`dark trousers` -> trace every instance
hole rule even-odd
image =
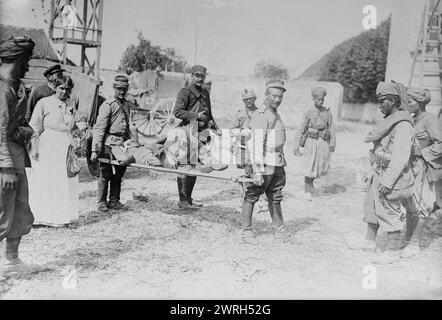
[[[108,164],[100,163],[100,176],[98,184],[98,202],[107,202],[108,192],[109,190],[109,202],[116,202],[120,200],[121,186],[122,178],[126,170],[126,166],[116,166]],[[101,157],[109,159],[112,159],[111,147],[105,146],[103,151]]]
[[[34,221],[34,217],[29,206],[29,202],[28,183],[26,173],[24,172],[17,175],[17,182],[14,190],[0,191],[0,242],[5,238],[11,239],[18,238],[29,233],[32,227]]]
[[[268,201],[269,211],[273,222],[278,226],[283,224],[283,220],[280,203],[283,197],[282,190],[286,183],[286,175],[284,167],[275,167],[273,174],[263,176],[264,183],[260,186],[250,183],[244,183],[245,190],[244,194],[242,219],[243,229],[251,228],[252,221],[253,205],[258,201],[260,196],[264,193],[266,194]]]
[[[313,193],[314,191],[314,183],[313,185],[314,178],[306,177],[305,178],[305,192],[308,193]]]
[[[182,201],[187,201],[192,204],[192,193],[194,186],[196,182],[196,176],[187,176],[187,175],[183,177],[177,177],[177,183],[179,196],[179,200]]]

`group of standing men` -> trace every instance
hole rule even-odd
[[[441,124],[435,116],[424,109],[432,98],[428,89],[406,88],[401,84],[394,82],[390,83],[380,82],[377,87],[376,92],[378,100],[378,106],[384,118],[378,122],[365,139],[365,143],[372,143],[373,147],[370,151],[370,161],[372,169],[367,176],[367,192],[364,205],[364,220],[367,226],[366,234],[364,239],[350,241],[350,248],[368,250],[377,252],[372,262],[380,264],[387,264],[396,261],[400,258],[408,258],[419,252],[420,239],[426,222],[430,214],[441,207],[442,185],[442,137]],[[385,244],[378,241],[378,235],[380,231],[387,232],[387,240]],[[405,218],[405,234],[401,237],[404,216]]]
[[[399,84],[379,83],[377,91],[381,111],[385,118],[376,125],[365,141],[374,144],[370,159],[373,167],[365,203],[365,221],[367,225],[367,232],[363,248],[373,248],[379,228],[388,232],[387,252],[400,248],[401,208],[407,208],[407,242],[422,228],[418,218],[421,211],[421,201],[414,197],[415,174],[412,169],[418,159],[422,160],[424,171],[421,177],[436,185],[436,191],[440,199],[440,160],[442,139],[438,125],[424,113],[428,97],[420,92],[407,94]],[[30,232],[34,219],[28,203],[28,189],[25,167],[30,165],[26,147],[32,134],[28,129],[27,122],[37,101],[52,94],[55,89],[50,85],[64,72],[58,64],[46,70],[47,85],[33,88],[28,99],[23,83],[19,80],[25,76],[35,43],[27,37],[10,38],[0,44],[0,142],[0,169],[2,190],[0,200],[0,241],[6,238],[6,263],[10,268],[22,265],[18,255],[18,247],[22,236]],[[265,99],[261,105],[256,106],[256,95],[253,89],[245,89],[242,95],[245,107],[237,113],[231,128],[231,135],[239,140],[239,166],[252,181],[243,183],[242,219],[242,239],[248,243],[257,243],[252,228],[252,216],[254,207],[260,196],[265,194],[268,202],[268,209],[278,237],[287,235],[281,208],[282,192],[286,182],[284,147],[286,140],[286,130],[278,110],[286,91],[283,80],[268,80],[266,84]],[[336,143],[331,110],[323,106],[326,90],[321,87],[313,87],[312,94],[314,105],[304,114],[295,138],[294,155],[300,155],[299,148],[304,147],[305,198],[310,201],[314,189],[313,180],[329,170],[330,153],[334,151]],[[92,152],[89,160],[97,162],[99,157],[112,158],[111,148],[122,144],[131,137],[130,123],[130,106],[126,98],[129,82],[127,77],[121,75],[114,78],[114,96],[100,106],[96,122],[92,131]],[[204,86],[206,68],[197,64],[191,70],[191,82],[178,93],[173,116],[182,120],[180,126],[191,131],[191,125],[197,126],[197,133],[210,128],[218,135],[222,134],[212,115],[210,93]],[[125,208],[120,201],[121,183],[126,167],[100,163],[98,206],[100,210]],[[177,177],[179,208],[183,210],[195,209],[203,206],[191,197],[196,180],[196,176],[182,175]],[[419,141],[419,152],[411,153],[416,136]],[[415,111],[407,107],[412,99],[419,105]],[[410,113],[420,116],[412,120]],[[253,140],[253,148],[247,146]]]

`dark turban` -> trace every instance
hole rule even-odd
[[[431,100],[431,94],[429,90],[427,89],[412,88],[408,88],[407,93],[408,97],[412,99],[418,103],[424,105],[428,104]]]
[[[34,41],[28,37],[25,36],[21,37],[12,37],[12,35],[9,39],[5,40],[0,43],[0,58],[5,59],[16,59],[22,55],[31,56],[35,45]]]

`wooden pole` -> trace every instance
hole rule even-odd
[[[97,35],[97,39],[98,45],[96,49],[95,70],[95,77],[99,78],[100,72],[100,68],[101,48],[102,28],[103,15],[103,11],[104,1],[102,0],[96,0],[98,1],[97,6],[98,4],[98,13],[97,30],[98,28]]]
[[[133,167],[168,173],[181,174],[191,176],[197,176],[216,179],[228,181],[241,182],[253,182],[252,178],[234,177],[224,177],[206,173],[198,172],[194,170],[191,171],[175,169],[171,169],[160,167],[154,166],[144,165],[132,163],[127,166],[129,167]],[[121,165],[118,161],[102,158],[98,158],[99,162],[120,166]]]

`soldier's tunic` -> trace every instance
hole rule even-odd
[[[36,86],[33,87],[29,95],[27,108],[26,117],[26,121],[30,121],[33,112],[38,101],[42,99],[50,96],[54,94],[55,90],[54,88],[50,87],[49,83],[44,85]]]
[[[111,98],[100,106],[96,122],[93,129],[92,152],[98,152],[99,157],[113,159],[111,148],[115,146],[122,146],[124,142],[130,138],[129,120],[130,110],[130,106],[127,100],[119,101],[115,98]],[[107,187],[110,180],[110,187],[109,202],[116,202],[120,200],[121,182],[122,178],[126,170],[126,166],[114,166],[115,170],[115,175],[112,171],[112,165],[100,163],[100,177],[98,201],[105,202],[107,197]]]
[[[192,84],[181,89],[178,93],[174,110],[174,116],[177,118],[182,120],[178,127],[186,126],[192,121],[198,121],[198,131],[201,132],[209,127],[209,122],[213,121],[213,129],[219,129],[215,122],[212,114],[210,97],[209,92],[206,88],[201,88],[193,84]],[[197,120],[198,113],[204,111],[207,117],[206,121]]]
[[[420,147],[422,156],[417,159],[413,168],[416,176],[415,187],[415,194],[414,199],[418,207],[425,209],[422,213],[431,212],[435,201],[439,207],[442,207],[442,189],[437,187],[442,183],[442,133],[441,126],[436,116],[428,112],[424,111],[415,119],[414,134]]]
[[[4,169],[13,169],[17,175],[17,180],[15,190],[1,191],[0,198],[0,242],[5,238],[18,238],[29,233],[32,227],[34,219],[33,215],[29,206],[28,198],[28,183],[26,175],[25,168],[30,166],[29,156],[24,145],[13,141],[16,134],[17,127],[22,126],[24,122],[27,105],[27,99],[24,85],[20,82],[17,90],[7,80],[0,76],[0,172]]]
[[[236,157],[236,163],[238,168],[245,168],[246,170],[245,175],[247,176],[251,174],[251,166],[246,164],[250,162],[249,158],[249,154],[246,150],[246,144],[249,139],[245,136],[241,136],[242,131],[246,129],[249,130],[251,129],[250,124],[251,119],[257,108],[250,108],[242,109],[238,110],[235,114],[234,119],[230,127],[231,132],[231,136],[235,137],[237,140],[234,145],[235,149]]]
[[[178,127],[185,127],[186,135],[189,140],[191,145],[190,148],[193,149],[192,145],[194,142],[198,146],[199,137],[195,137],[196,131],[199,133],[209,128],[209,122],[213,129],[217,130],[218,126],[215,122],[212,114],[210,96],[209,91],[205,88],[198,87],[194,84],[190,84],[180,90],[177,96],[174,111],[174,116],[177,118],[182,120]],[[196,176],[191,176],[184,175],[180,176],[177,176],[177,182],[179,197],[179,201],[188,201],[190,204],[193,200],[191,196],[196,180]],[[193,157],[191,152],[187,155],[189,164],[196,165],[198,160],[197,157]],[[197,120],[198,113],[204,111],[207,117],[205,121]],[[197,130],[192,130],[194,123],[197,127]],[[188,145],[183,142],[182,145]]]
[[[364,204],[364,221],[368,223],[379,224],[380,229],[386,232],[392,232],[401,230],[403,226],[401,219],[402,217],[401,202],[411,196],[413,190],[414,178],[409,162],[411,151],[413,136],[413,132],[412,119],[407,111],[399,111],[378,122],[365,141],[374,143],[374,147],[370,152],[370,157],[373,170],[368,178],[368,185],[367,192]],[[385,196],[380,194],[378,190],[380,184],[392,190],[390,193]]]
[[[307,133],[307,138],[304,145],[303,162],[303,173],[305,177],[316,178],[326,174],[328,172],[330,165],[330,147],[335,147],[336,143],[335,134],[333,126],[332,114],[329,108],[324,107],[318,108],[313,106],[304,113],[301,124],[295,135],[295,144],[294,149],[298,150],[300,146],[302,135]]]
[[[286,175],[285,170],[286,162],[283,149],[286,139],[285,127],[281,118],[276,110],[264,104],[253,115],[250,124],[252,135],[250,146],[254,145],[254,148],[249,150],[251,155],[251,161],[254,172],[262,172],[264,183],[260,186],[250,183],[245,183],[246,190],[244,196],[244,200],[250,203],[256,203],[264,192],[267,197],[269,204],[279,204],[283,199],[282,190],[286,183]]]

